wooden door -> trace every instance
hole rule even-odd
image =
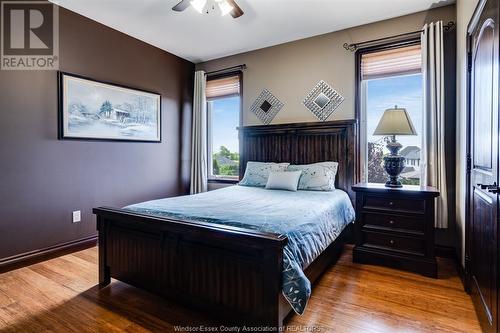
[[[497,235],[498,173],[498,47],[498,4],[499,0],[482,1],[471,22],[469,30],[470,111],[470,142],[469,223],[467,237],[468,266],[470,281],[470,291],[484,332],[497,332],[497,281],[498,239]]]

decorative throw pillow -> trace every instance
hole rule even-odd
[[[245,186],[262,187],[266,186],[270,172],[275,171],[285,171],[289,163],[276,163],[256,162],[248,161],[243,179],[239,183],[239,185]]]
[[[338,168],[338,162],[321,162],[313,164],[305,165],[289,165],[288,168],[289,171],[303,171],[299,181],[298,190],[325,191],[331,191],[335,190],[335,180]]]
[[[299,181],[302,171],[272,171],[269,175],[268,180],[266,185],[266,189],[283,190],[293,191],[297,191]]]

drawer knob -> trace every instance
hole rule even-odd
[[[395,223],[395,221],[394,220],[390,220],[389,223],[390,225],[394,225]]]
[[[389,204],[389,206],[392,206],[390,207],[394,206],[394,202],[392,201],[390,201]]]
[[[391,239],[390,242],[391,245],[394,245],[395,241]]]

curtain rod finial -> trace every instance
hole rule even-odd
[[[356,44],[352,44],[344,43],[343,46],[343,48],[349,51],[353,52],[357,50],[357,46]]]
[[[454,28],[455,26],[455,22],[451,21],[450,21],[442,27],[445,29],[443,30],[448,31]]]

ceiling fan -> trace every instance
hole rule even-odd
[[[238,18],[244,14],[243,10],[236,4],[235,0],[181,0],[178,4],[173,7],[172,10],[180,12],[184,11],[190,5],[199,12],[201,13],[205,12],[208,13],[211,11],[215,11],[217,6],[222,16],[229,14],[234,18]]]

